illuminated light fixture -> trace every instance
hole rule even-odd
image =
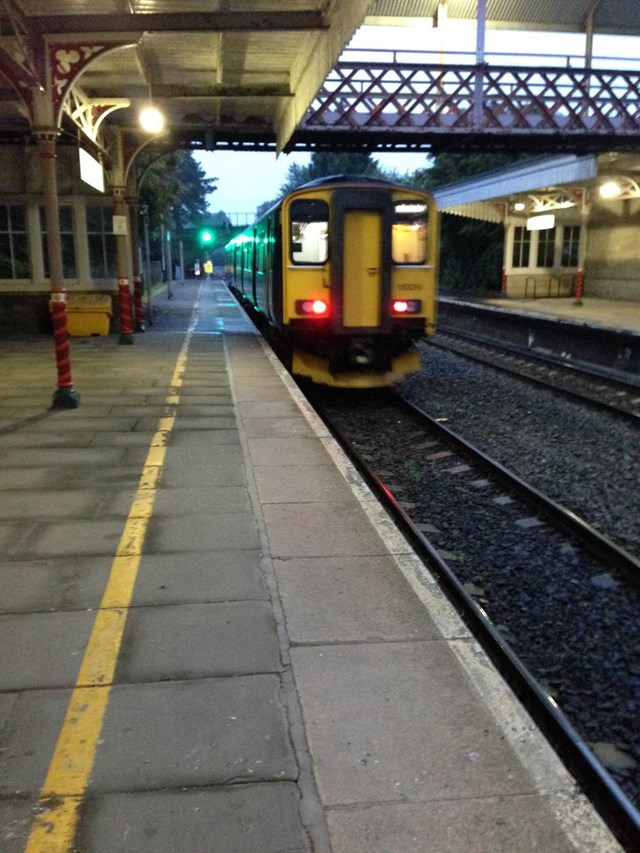
[[[324,300],[318,299],[308,300],[297,300],[295,304],[296,313],[314,316],[326,316],[328,309],[328,305]]]
[[[622,193],[622,189],[619,183],[613,180],[611,180],[602,184],[599,188],[599,194],[602,199],[611,199],[619,197]]]
[[[513,206],[514,211],[518,211],[519,212],[525,210],[526,206],[524,202],[515,202]]]
[[[145,132],[152,133],[160,133],[164,128],[165,124],[165,120],[164,116],[159,109],[152,105],[149,105],[142,109],[139,115],[139,121],[142,128]]]
[[[413,314],[417,313],[421,310],[422,306],[421,300],[401,300],[399,299],[392,302],[392,310],[398,314]]]
[[[547,230],[555,227],[555,216],[552,214],[544,214],[537,216],[529,217],[526,222],[526,229],[530,231]]]

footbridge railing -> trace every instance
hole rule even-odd
[[[617,149],[637,146],[640,141],[640,71],[593,68],[554,67],[544,68],[488,65],[419,64],[407,62],[365,62],[341,61],[327,78],[295,135],[311,144],[315,136],[319,146],[341,138],[345,145],[362,148],[403,147],[414,148],[459,145],[463,138],[475,139],[478,147],[506,148],[516,145],[545,149]]]

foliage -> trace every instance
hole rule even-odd
[[[289,167],[285,182],[279,190],[282,197],[302,185],[318,179],[335,175],[360,175],[388,180],[388,175],[370,155],[365,153],[348,153],[314,152],[311,157],[311,162],[305,166],[294,164]]]
[[[504,240],[503,225],[443,213],[441,217],[439,288],[443,290],[470,293],[482,293],[500,290]],[[511,165],[523,159],[524,155],[470,153],[466,154],[441,153],[435,156],[432,168],[419,170],[412,175],[413,186],[432,191],[438,187]]]
[[[153,236],[157,236],[162,223],[180,235],[191,223],[197,222],[207,215],[208,210],[206,196],[216,190],[215,184],[218,178],[210,179],[206,178],[206,173],[193,157],[191,152],[179,151],[157,158],[142,153],[136,161],[140,184],[139,196],[141,205],[146,205],[148,209],[150,231]]]
[[[527,157],[523,154],[473,153],[462,154],[452,153],[441,153],[436,155],[430,168],[419,170],[413,174],[414,185],[429,190],[448,184],[458,182],[476,175],[508,167]]]

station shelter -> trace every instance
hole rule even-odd
[[[44,196],[43,177],[38,149],[35,145],[2,145],[0,149],[0,334],[27,334],[51,332],[51,322],[49,305],[51,294],[47,247],[47,226],[43,200]],[[58,143],[56,155],[60,236],[64,280],[70,294],[80,294],[84,297],[108,296],[117,311],[117,257],[113,199],[110,193],[96,189],[82,179],[77,146]],[[131,281],[133,273],[130,262],[128,273]]]
[[[585,156],[565,155],[539,157],[437,189],[435,195],[439,210],[445,213],[504,225],[504,245],[501,289],[505,297],[520,298],[572,297],[581,300],[584,293],[592,297],[607,299],[640,300],[640,156],[627,152],[612,152]]]

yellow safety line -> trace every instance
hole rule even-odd
[[[169,438],[175,422],[175,411],[170,411],[179,404],[178,391],[182,384],[191,335],[196,323],[193,319],[172,375],[170,391],[165,400],[167,408],[150,443],[149,450],[113,562],[107,583],[86,648],[62,727],[38,802],[38,812],[33,822],[25,853],[68,853],[72,850],[81,806],[92,769],[98,740],[104,719],[134,586],[139,568],[144,540],[151,515]],[[199,294],[194,309],[195,318],[199,300]]]

